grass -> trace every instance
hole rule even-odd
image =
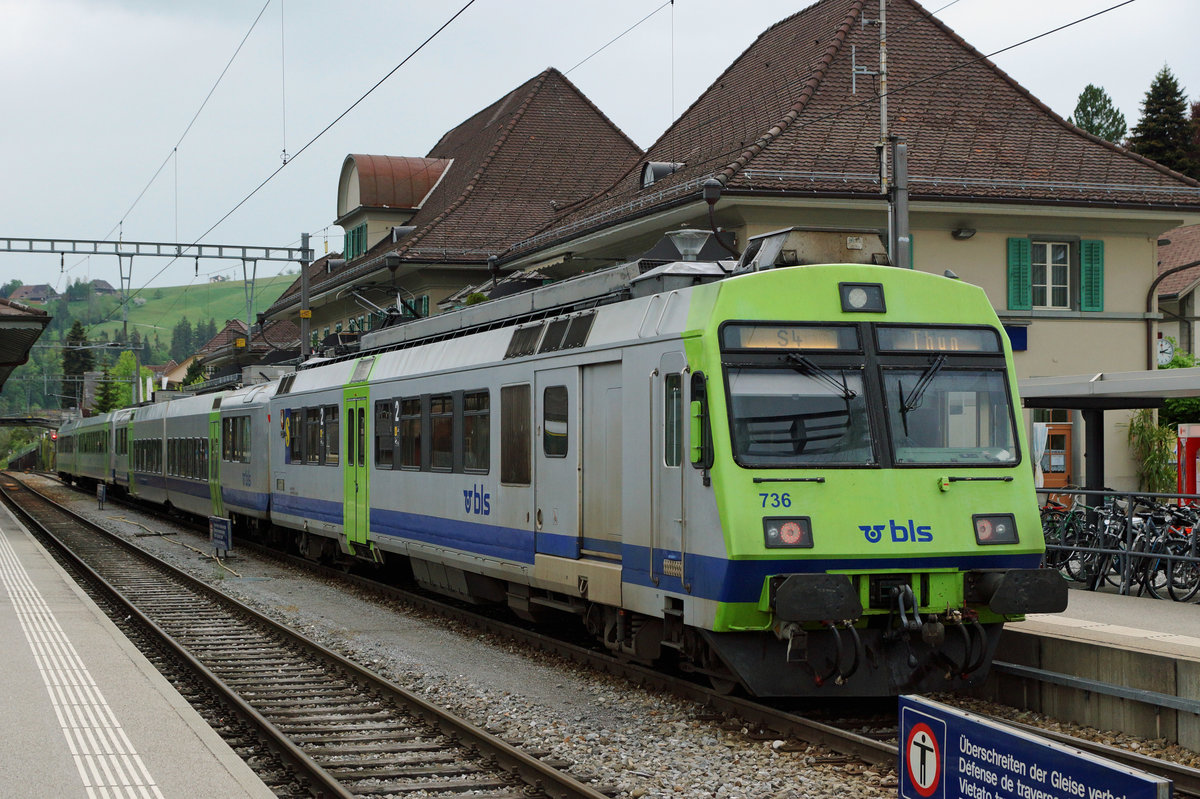
[[[245,284],[239,280],[213,283],[200,283],[187,286],[142,289],[129,304],[128,319],[131,332],[136,329],[141,336],[153,338],[156,332],[165,346],[169,344],[174,326],[185,316],[191,324],[213,318],[219,331],[228,319],[246,319]],[[99,340],[105,333],[110,341],[122,330],[122,313],[117,295],[93,295],[87,300],[68,303],[71,317],[84,321],[90,339]],[[296,275],[285,274],[260,278],[254,284],[253,314],[264,311],[295,281]],[[53,301],[45,307],[52,314],[56,305]],[[89,324],[88,319],[100,321]]]

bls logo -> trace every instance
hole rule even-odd
[[[464,498],[465,512],[485,516],[490,515],[490,493],[485,493],[483,489],[487,486],[477,486],[473,485],[472,489],[463,490]]]
[[[918,543],[931,542],[933,538],[930,526],[916,526],[911,518],[906,525],[898,523],[894,520],[889,520],[889,524],[881,525],[859,525],[859,529],[863,532],[868,542],[877,544],[883,537],[884,533],[890,531],[891,541],[898,543],[909,542]]]

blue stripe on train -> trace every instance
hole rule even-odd
[[[1037,568],[1041,559],[1039,553],[1003,555],[964,555],[867,558],[734,560],[693,554],[684,554],[684,569],[692,596],[726,602],[758,602],[765,578],[773,575],[848,570],[878,569],[884,570]],[[534,560],[534,531],[379,509],[371,509],[371,533],[439,545],[478,555],[531,565]],[[623,543],[620,548],[624,583],[683,592],[680,579],[659,574],[657,585],[650,574],[650,548]],[[538,552],[575,552],[576,539],[570,536],[538,533]],[[666,557],[678,553],[654,550],[654,562],[659,563]]]

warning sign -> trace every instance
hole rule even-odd
[[[951,707],[921,697],[900,697],[899,795],[904,799],[947,799],[951,797],[967,799],[1168,799],[1172,784],[1165,780]]]
[[[942,748],[938,738],[928,723],[922,721],[914,724],[907,737],[907,776],[918,796],[927,799],[937,794],[941,783],[942,763],[941,752]]]

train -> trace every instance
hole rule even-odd
[[[64,424],[58,436],[58,474],[191,514],[230,518],[235,536],[281,541],[310,559],[395,566],[427,589],[472,603],[505,605],[521,619],[552,625],[575,619],[608,650],[622,658],[691,673],[719,688],[762,697],[861,697],[962,689],[986,677],[1004,623],[1066,608],[1066,582],[1041,564],[1044,547],[1009,340],[983,290],[955,278],[871,263],[804,263],[803,230],[787,229],[752,239],[739,260],[636,261],[376,331],[358,351],[314,358],[276,381],[129,408]]]

